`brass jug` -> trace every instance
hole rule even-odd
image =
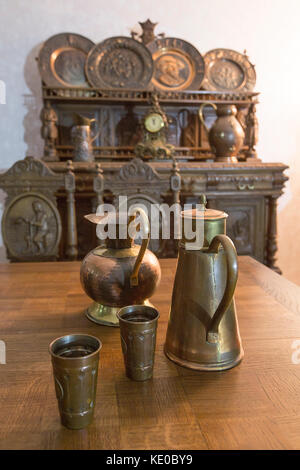
[[[228,215],[224,212],[205,208],[203,203],[203,210],[182,211],[182,224],[189,222],[196,228],[196,222],[202,221],[202,226],[204,230],[203,245],[196,249],[190,249],[187,240],[183,237],[180,243],[176,275],[173,288],[172,301],[165,345],[165,353],[169,359],[180,365],[191,369],[202,370],[224,370],[236,366],[243,359],[243,353],[235,308],[234,295],[238,274],[237,254],[233,243],[226,233],[226,219]]]
[[[78,162],[90,162],[94,160],[92,145],[92,142],[98,137],[100,133],[100,128],[97,133],[92,137],[91,130],[91,126],[93,122],[97,122],[95,118],[91,119],[79,114],[74,113],[74,116],[76,125],[72,127],[71,132],[72,139],[74,147],[74,156],[73,161]]]
[[[123,219],[118,212],[116,219],[115,237],[106,238],[104,246],[99,246],[88,253],[82,262],[80,273],[81,283],[87,295],[92,298],[94,302],[86,311],[86,316],[95,323],[111,326],[119,326],[117,314],[121,308],[130,305],[151,305],[147,299],[153,294],[161,276],[160,264],[157,258],[147,247],[149,242],[150,232],[148,217],[142,209],[138,207],[131,216],[126,213]],[[129,224],[134,221],[136,212],[139,212],[147,238],[143,238],[141,246],[135,245],[128,231]],[[96,224],[101,223],[101,217],[90,213],[86,218]],[[125,230],[125,238],[121,238],[120,234]],[[103,226],[107,226],[106,221]]]
[[[245,136],[243,128],[237,117],[237,109],[235,105],[225,104],[220,104],[217,106],[213,103],[208,102],[201,105],[199,111],[199,117],[208,135],[209,143],[213,153],[215,154],[215,162],[238,162],[237,156],[243,144]],[[203,114],[204,107],[209,105],[214,108],[217,114],[217,118],[209,130],[207,126],[206,126]]]

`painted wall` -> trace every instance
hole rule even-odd
[[[27,154],[40,157],[42,152],[39,115],[41,108],[40,80],[35,60],[42,42],[53,34],[69,31],[85,35],[96,43],[110,36],[130,34],[131,29],[139,30],[138,22],[148,18],[159,23],[156,32],[165,32],[170,36],[182,38],[192,43],[203,53],[218,47],[230,48],[242,52],[245,48],[251,60],[256,65],[257,77],[256,90],[261,92],[260,103],[257,108],[260,127],[259,156],[266,162],[284,162],[290,166],[290,181],[279,203],[279,263],[286,277],[300,284],[300,244],[295,242],[300,229],[300,219],[299,215],[300,189],[298,184],[300,173],[300,135],[299,117],[300,103],[299,83],[300,69],[299,51],[300,39],[299,26],[300,0],[148,0],[0,0],[0,79],[6,83],[6,104],[0,104],[0,170],[7,169],[14,162]]]

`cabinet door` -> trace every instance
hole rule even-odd
[[[239,255],[248,255],[252,256],[261,262],[264,262],[265,240],[265,200],[263,196],[259,197],[243,196],[242,198],[239,194],[239,197],[223,198],[211,200],[209,206],[225,211],[228,215],[227,224],[227,234],[233,241]]]

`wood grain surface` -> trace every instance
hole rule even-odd
[[[238,317],[245,355],[243,362],[236,368],[223,372],[198,372],[176,366],[165,357],[163,351],[172,287],[176,266],[176,260],[161,260],[162,281],[151,301],[160,311],[154,375],[152,380],[142,383],[130,381],[125,376],[118,329],[93,324],[82,313],[90,301],[83,292],[79,280],[79,263],[50,263],[0,264],[0,339],[6,343],[6,364],[0,364],[0,449],[289,449],[300,449],[300,364],[294,364],[292,358],[294,340],[300,340],[300,288],[248,257],[240,257],[240,273],[236,295]],[[78,431],[66,430],[60,423],[48,350],[49,343],[58,336],[78,332],[88,333],[99,337],[103,343],[100,360],[97,399],[94,421],[88,428]]]

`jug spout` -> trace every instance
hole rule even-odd
[[[97,121],[93,118],[89,118],[80,114],[76,113],[72,113],[74,114],[74,120],[76,125],[91,126],[92,122],[93,122]]]

